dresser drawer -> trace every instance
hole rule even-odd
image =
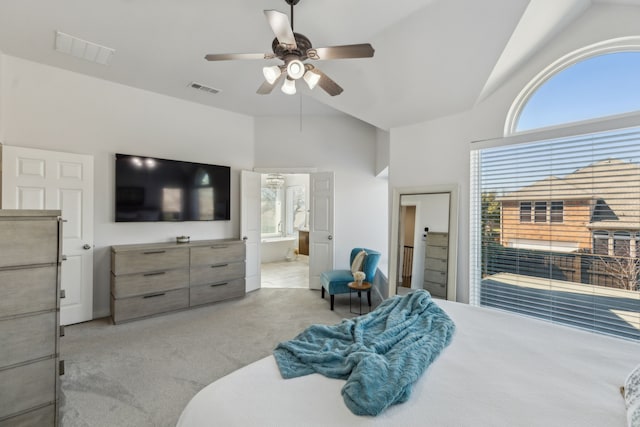
[[[58,262],[58,221],[50,219],[39,219],[37,220],[23,220],[19,221],[9,220],[0,221],[0,234],[2,238],[0,242],[0,267],[25,265],[34,264],[46,264]]]
[[[2,418],[38,406],[49,404],[55,402],[56,374],[56,367],[57,359],[53,358],[9,369],[0,370],[0,403],[0,418]]]
[[[244,296],[245,292],[245,279],[236,279],[227,282],[223,282],[215,284],[197,286],[190,288],[190,305],[192,306],[210,303],[227,299]]]
[[[245,263],[244,262],[227,263],[208,265],[206,266],[192,267],[190,273],[190,286],[195,286],[200,285],[217,283],[232,279],[241,278],[245,276]]]
[[[448,233],[430,232],[429,234],[428,232],[427,243],[428,245],[437,246],[444,246],[444,247],[448,246]]]
[[[191,266],[204,265],[210,265],[214,263],[220,264],[220,263],[244,261],[245,257],[245,247],[244,243],[236,242],[213,244],[208,246],[196,247],[191,247],[191,259],[190,257]]]
[[[448,255],[448,248],[446,247],[434,246],[427,245],[426,248],[426,253],[425,257],[428,258],[447,259]]]
[[[447,282],[447,276],[446,272],[442,271],[437,271],[425,269],[424,272],[424,280],[426,281],[438,283],[442,284],[446,284]]]
[[[114,297],[119,298],[134,296],[175,289],[188,287],[189,283],[189,270],[185,269],[178,270],[158,271],[117,276],[111,274],[111,291]]]
[[[57,311],[4,320],[0,321],[0,337],[2,337],[2,343],[0,346],[0,368],[3,367],[56,354],[56,323]]]
[[[441,283],[437,283],[431,282],[425,280],[423,287],[426,290],[430,292],[430,293],[433,297],[446,298],[446,285]]]
[[[42,408],[14,417],[0,421],[0,427],[36,427],[55,426],[56,414],[56,407],[52,404]]]
[[[56,284],[57,282],[57,265],[51,265],[38,267],[19,269],[0,270],[0,318],[20,314],[46,310],[52,310],[56,309],[58,304]]]
[[[447,270],[447,260],[445,259],[431,258],[426,258],[425,260],[425,264],[424,268],[427,269],[437,271],[441,271],[446,272]]]
[[[187,308],[189,304],[189,288],[156,293],[141,296],[119,299],[111,298],[112,307],[112,316],[115,323],[136,318],[144,317],[156,314],[180,309]]]
[[[164,271],[182,268],[189,265],[189,248],[171,248],[138,250],[115,252],[112,257],[112,272],[116,275],[128,274],[145,272]]]

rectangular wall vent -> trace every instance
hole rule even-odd
[[[189,86],[195,89],[205,92],[216,94],[220,92],[220,90],[195,82],[193,82],[189,84]]]
[[[103,65],[108,65],[115,52],[115,49],[110,48],[93,43],[59,31],[56,31],[55,44],[55,50],[82,59],[97,63]]]

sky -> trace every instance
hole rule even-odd
[[[554,75],[533,94],[521,112],[516,130],[520,131],[624,113],[640,110],[640,52],[620,52],[596,56],[577,63]]]

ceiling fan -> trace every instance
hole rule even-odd
[[[317,84],[331,96],[339,95],[344,89],[312,64],[302,62],[308,59],[313,60],[324,60],[354,58],[368,58],[374,55],[374,48],[369,43],[314,48],[307,37],[293,31],[294,7],[301,0],[285,0],[291,7],[291,24],[286,14],[275,10],[265,10],[264,13],[271,28],[276,36],[272,43],[273,53],[261,53],[209,54],[204,57],[209,61],[216,61],[242,59],[272,59],[277,58],[283,61],[284,65],[265,66],[263,70],[265,81],[257,90],[258,94],[269,94],[280,80],[285,79],[281,89],[284,93],[292,95],[296,93],[295,81],[302,78],[312,90]]]

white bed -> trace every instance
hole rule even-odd
[[[345,381],[330,379],[317,374],[286,380],[282,379],[273,356],[266,357],[226,376],[205,387],[188,403],[178,422],[179,427],[212,426],[424,426],[451,427],[476,426],[480,427],[499,426],[626,427],[625,405],[619,389],[632,369],[640,363],[640,344],[560,326],[503,312],[444,301],[437,302],[456,323],[456,333],[451,343],[416,383],[409,401],[393,406],[377,417],[364,417],[353,415],[345,405],[340,392]]]

